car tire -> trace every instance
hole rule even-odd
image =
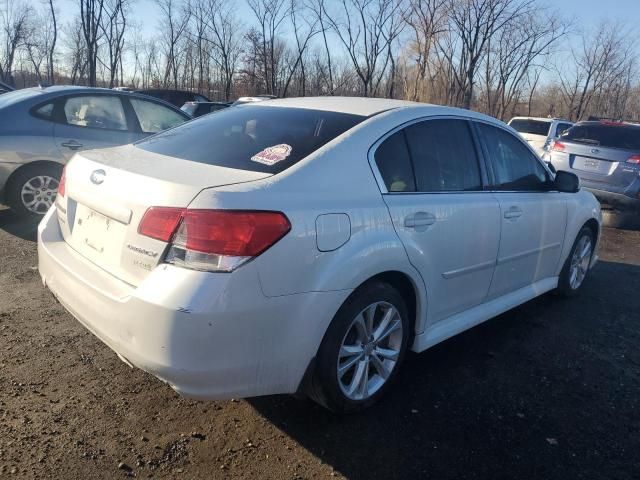
[[[557,291],[565,296],[573,296],[577,294],[587,278],[595,246],[595,239],[592,230],[588,227],[584,226],[578,234],[567,259],[560,274]]]
[[[393,382],[401,365],[411,338],[413,330],[405,300],[396,288],[387,283],[375,281],[364,285],[356,290],[345,302],[336,314],[323,338],[316,357],[314,370],[306,392],[309,397],[335,413],[349,413],[369,407],[381,398]],[[380,372],[388,372],[385,379]],[[366,335],[368,340],[365,345],[363,341]],[[354,353],[358,348],[362,349],[360,353]]]
[[[54,203],[58,185],[63,169],[62,165],[50,163],[42,163],[24,167],[17,171],[10,180],[7,186],[6,195],[6,201],[15,214],[22,217],[40,218],[47,212],[50,206]],[[31,201],[35,203],[29,208]]]

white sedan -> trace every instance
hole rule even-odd
[[[203,399],[222,399],[302,391],[333,411],[351,411],[371,405],[388,389],[408,349],[418,352],[548,291],[577,292],[595,261],[601,225],[600,207],[592,194],[581,190],[576,176],[562,171],[554,175],[513,131],[497,120],[469,111],[393,100],[329,97],[273,100],[231,108],[200,118],[130,146],[78,153],[67,166],[55,204],[40,223],[38,235],[39,267],[43,282],[78,320],[129,363],[149,372],[186,396]]]

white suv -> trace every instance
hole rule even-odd
[[[563,133],[575,124],[567,120],[552,118],[518,117],[514,117],[509,121],[508,125],[515,129],[530,145],[538,155],[542,157],[553,140],[557,138]]]
[[[385,392],[398,370],[407,348],[418,352],[552,289],[575,294],[596,259],[596,247],[600,234],[600,208],[592,194],[579,190],[577,176],[561,171],[555,177],[525,143],[501,122],[470,111],[389,100],[333,97],[275,100],[231,108],[200,118],[130,146],[79,153],[66,167],[58,198],[39,226],[39,268],[43,281],[74,316],[129,363],[150,372],[184,395],[204,399],[220,399],[302,391],[333,411],[349,411],[368,406]]]

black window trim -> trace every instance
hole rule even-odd
[[[99,91],[91,91],[89,92],[84,92],[64,93],[58,96],[53,97],[39,103],[29,109],[30,115],[41,120],[61,124],[66,126],[86,129],[107,131],[133,133],[148,135],[153,135],[154,133],[143,132],[134,109],[129,99],[133,98],[157,104],[175,112],[184,118],[185,122],[193,119],[192,117],[169,103],[157,98],[139,94],[130,94],[129,92],[119,93],[109,91],[105,92]],[[64,113],[64,105],[68,99],[76,97],[83,97],[86,96],[109,96],[118,98],[122,105],[127,125],[126,130],[82,126],[69,124]],[[54,105],[53,111],[51,117],[44,116],[37,113],[37,110],[50,103]]]
[[[532,147],[519,136],[503,126],[483,119],[476,119],[471,119],[472,127],[481,145],[482,153],[484,159],[484,163],[489,176],[488,191],[492,193],[542,193],[557,192],[553,188],[553,183],[554,175],[545,163],[535,152]],[[489,154],[486,143],[479,131],[478,127],[478,123],[485,124],[502,130],[510,135],[528,149],[534,158],[543,168],[547,175],[547,184],[550,189],[536,190],[507,190],[498,188],[497,179]]]
[[[468,194],[487,193],[491,192],[490,187],[490,181],[486,167],[484,157],[482,153],[475,129],[472,124],[473,117],[461,115],[441,115],[428,115],[412,119],[402,124],[398,125],[383,135],[369,148],[368,155],[369,164],[380,190],[383,195],[419,195]],[[380,145],[391,136],[401,130],[403,130],[412,125],[432,120],[461,120],[467,123],[467,124],[476,155],[481,183],[481,190],[452,190],[430,191],[426,192],[420,191],[412,191],[406,192],[396,191],[392,192],[388,191],[386,184],[382,176],[375,160],[375,154]],[[403,135],[411,163],[411,167],[414,175],[414,180],[417,190],[417,182],[415,182],[415,170],[414,163],[408,143],[405,131]]]

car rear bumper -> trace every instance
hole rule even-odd
[[[640,197],[633,197],[623,194],[589,187],[585,186],[584,188],[592,193],[599,201],[610,205],[627,209],[640,211]]]
[[[62,239],[54,206],[45,216],[38,228],[39,270],[44,283],[72,315],[127,362],[154,375],[183,395],[201,399],[223,399],[295,392],[320,343],[326,326],[351,291],[317,292],[269,298],[262,293],[257,274],[250,263],[231,274],[216,274],[189,270],[161,264],[137,287],[133,287],[108,274],[71,249]]]

